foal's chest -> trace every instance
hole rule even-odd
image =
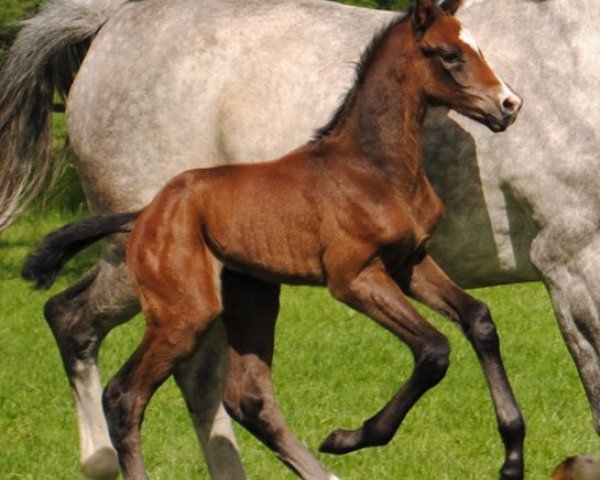
[[[419,248],[433,233],[443,214],[443,205],[424,173],[419,173],[413,181],[403,183],[392,178],[372,184],[364,183],[343,188],[329,199],[326,209],[330,212],[331,221],[339,231],[359,241],[367,242],[379,247],[391,248],[396,247],[409,250]]]

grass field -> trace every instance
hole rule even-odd
[[[377,410],[408,375],[412,361],[406,348],[371,322],[330,299],[323,289],[285,288],[279,325],[274,375],[280,405],[296,434],[314,450],[329,431],[336,427],[355,427]],[[54,342],[40,312],[48,292],[33,292],[19,277],[20,262],[32,244],[48,231],[71,219],[72,215],[51,212],[44,215],[29,214],[0,238],[0,479],[78,479],[78,446],[73,404]],[[502,459],[502,450],[487,389],[474,354],[455,327],[428,313],[433,322],[450,337],[453,348],[451,365],[447,378],[418,404],[389,446],[338,457],[320,455],[321,460],[343,479],[479,480],[494,479]],[[553,466],[568,455],[583,452],[599,453],[599,441],[592,427],[587,404],[575,370],[559,335],[545,290],[540,284],[523,284],[472,291],[489,304],[501,334],[505,363],[527,421],[527,479],[547,479]],[[171,380],[156,395],[149,408],[144,425],[144,452],[151,479],[208,478],[182,401]],[[246,433],[238,429],[238,437],[249,478],[256,480],[295,479],[267,450]],[[116,370],[137,343],[144,323],[140,317],[111,333],[100,352],[105,380]],[[97,253],[93,251],[74,261],[51,292],[58,292],[89,266]]]

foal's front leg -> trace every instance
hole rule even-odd
[[[515,399],[502,362],[498,336],[487,306],[469,295],[452,282],[430,257],[426,256],[413,270],[410,278],[401,279],[408,294],[459,324],[473,347],[482,366],[491,394],[497,416],[498,428],[505,446],[505,461],[501,471],[501,478],[505,480],[522,479],[524,475],[524,462],[523,449],[525,433],[525,426],[522,414]]]
[[[431,325],[414,309],[397,284],[389,275],[382,262],[378,261],[364,269],[352,278],[331,279],[329,287],[333,295],[345,303],[372,318],[408,345],[414,355],[415,365],[412,375],[384,408],[355,431],[338,430],[330,434],[320,447],[321,451],[330,453],[341,454],[367,447],[383,445],[389,442],[412,407],[424,393],[442,380],[448,368],[450,348],[447,338]]]

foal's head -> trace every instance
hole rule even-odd
[[[486,61],[474,38],[461,24],[454,15],[463,2],[459,0],[445,0],[438,6],[434,0],[416,0],[412,15],[413,34],[417,51],[420,58],[419,63],[424,91],[432,103],[445,105],[485,125],[493,131],[502,131],[513,123],[522,105],[521,98],[495,74]]]

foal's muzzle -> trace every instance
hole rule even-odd
[[[521,97],[514,93],[510,87],[505,86],[505,89],[499,102],[499,111],[496,115],[488,114],[484,115],[484,122],[487,127],[494,132],[500,132],[505,130],[514,123],[523,105],[523,101]]]

